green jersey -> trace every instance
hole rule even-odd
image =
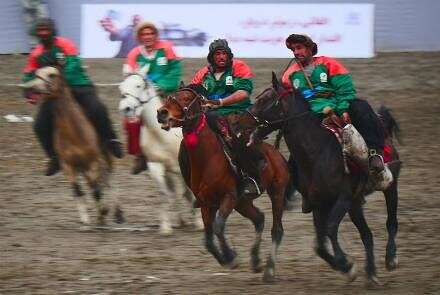
[[[243,90],[250,94],[251,94],[253,89],[252,72],[249,66],[241,60],[233,59],[232,67],[221,74],[221,76],[216,78],[214,74],[210,71],[208,66],[206,66],[197,72],[191,83],[203,85],[203,86],[207,91],[209,95],[208,99],[218,100],[229,96],[237,90]],[[219,107],[217,110],[220,115],[225,115],[230,113],[243,111],[251,105],[250,99],[249,97],[243,101],[230,105]]]
[[[312,63],[302,71],[299,65],[295,63],[287,69],[282,78],[283,85],[289,89],[294,88],[303,94],[305,98],[309,103],[312,111],[317,114],[322,114],[325,107],[330,107],[339,115],[347,111],[350,105],[351,101],[355,99],[356,93],[351,75],[346,68],[337,61],[327,57],[314,57]],[[309,80],[314,88],[311,88],[307,80],[304,72],[306,72]]]

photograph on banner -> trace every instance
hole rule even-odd
[[[151,21],[159,28],[160,39],[172,41],[175,45],[180,56],[187,57],[206,57],[207,47],[213,39],[222,38],[227,39],[236,56],[247,58],[290,58],[290,52],[285,47],[285,38],[293,33],[306,33],[319,44],[319,54],[345,58],[366,58],[374,56],[374,4],[140,4],[83,4],[82,8],[81,25],[81,53],[83,57],[97,58],[124,57],[138,43],[133,33],[138,22]],[[228,19],[220,20],[218,15],[228,15]]]

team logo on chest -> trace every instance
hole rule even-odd
[[[320,76],[320,80],[322,83],[326,83],[328,81],[328,77],[326,73],[321,73]]]
[[[233,84],[233,77],[229,75],[230,76],[226,76],[225,80],[225,84],[228,86],[234,85]]]
[[[293,84],[294,88],[297,89],[299,88],[300,84],[300,80],[298,79],[294,79]]]
[[[158,66],[162,66],[167,65],[167,58],[165,57],[161,57],[157,58],[157,64]]]

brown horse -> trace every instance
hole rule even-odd
[[[71,92],[59,70],[55,67],[48,66],[37,70],[35,79],[25,84],[24,87],[43,94],[42,99],[51,101],[53,107],[54,125],[54,133],[53,137],[55,150],[58,156],[61,166],[71,185],[76,199],[81,222],[86,224],[90,223],[82,191],[77,179],[79,173],[83,174],[93,192],[98,212],[98,223],[103,225],[105,216],[108,212],[107,207],[101,203],[102,195],[102,186],[106,183],[108,175],[111,171],[112,165],[111,157],[106,150],[100,147],[98,136],[94,127],[73,97]],[[116,202],[115,218],[118,223],[123,221],[122,211]]]
[[[253,199],[245,196],[239,196],[237,188],[238,184],[238,179],[224,151],[223,146],[216,133],[209,128],[206,121],[206,116],[202,109],[202,103],[205,98],[201,94],[203,90],[194,85],[179,89],[174,95],[168,97],[163,105],[158,111],[158,120],[164,129],[169,129],[173,127],[182,127],[184,135],[186,146],[181,145],[181,154],[179,158],[182,173],[187,184],[192,190],[200,205],[205,229],[205,246],[221,265],[231,267],[236,267],[235,258],[236,254],[229,246],[225,238],[224,233],[226,220],[233,209],[252,221],[255,227],[256,239],[251,251],[251,265],[254,272],[261,271],[259,253],[262,233],[264,226],[264,215],[253,203]],[[261,174],[261,186],[266,188],[272,203],[273,223],[272,232],[272,251],[268,258],[263,278],[266,281],[272,281],[274,277],[275,264],[277,251],[282,239],[283,233],[282,221],[284,198],[284,192],[289,179],[289,173],[287,163],[283,156],[269,144],[263,143],[258,147],[264,155],[267,163]],[[217,237],[221,248],[221,252],[214,243],[214,233]],[[186,151],[187,156],[183,157],[182,151]],[[192,140],[192,144],[187,143]]]

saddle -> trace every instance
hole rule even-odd
[[[321,125],[335,135],[338,141],[341,145],[345,171],[348,174],[359,174],[361,173],[369,176],[373,190],[384,190],[393,180],[391,172],[386,164],[384,170],[380,175],[373,176],[369,175],[368,162],[368,148],[363,138],[352,124],[346,124],[343,120],[333,113],[323,119]],[[384,146],[384,159],[387,159],[386,163],[391,159],[390,153],[392,152],[390,146]]]

